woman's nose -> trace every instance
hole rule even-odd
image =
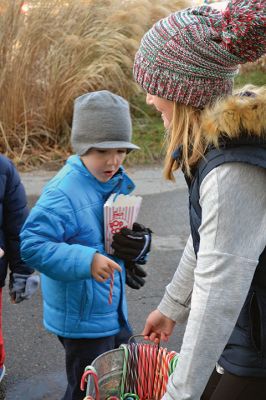
[[[152,105],[153,103],[153,96],[151,94],[147,93],[146,98],[146,102],[148,105]]]

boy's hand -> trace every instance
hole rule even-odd
[[[39,286],[40,281],[40,277],[36,274],[32,275],[21,274],[17,273],[11,273],[10,275],[9,288],[9,292],[11,299],[12,303],[17,304],[23,301],[24,300],[30,299],[32,296],[37,290]]]
[[[114,255],[117,257],[129,262],[137,263],[142,265],[146,263],[148,254],[151,247],[152,231],[144,226],[134,222],[132,230],[127,228],[122,228],[121,231],[113,236],[112,248],[114,249]]]
[[[123,271],[122,270],[121,267],[115,262],[109,258],[99,253],[95,253],[91,268],[91,273],[94,279],[99,282],[105,282],[113,273],[115,269],[119,272]]]

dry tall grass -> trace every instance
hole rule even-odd
[[[240,69],[241,73],[245,73],[256,70],[256,71],[260,71],[264,73],[266,72],[266,56],[262,56],[260,59],[255,62],[251,63],[247,63],[243,65],[242,65]]]
[[[178,9],[186,7],[188,3],[182,0],[77,0],[69,2],[54,0],[36,0],[30,1],[34,6],[26,16],[20,12],[21,0],[0,0],[0,91],[1,95],[0,112],[0,149],[17,163],[31,166],[56,157],[66,156],[70,150],[69,137],[72,115],[73,99],[85,92],[102,89],[108,89],[129,99],[138,89],[132,78],[132,62],[141,37],[154,21]]]

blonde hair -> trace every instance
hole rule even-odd
[[[164,169],[164,175],[166,179],[174,181],[175,180],[173,172],[180,168],[184,169],[185,173],[189,176],[191,175],[191,167],[196,164],[198,160],[202,158],[206,149],[206,145],[205,140],[201,133],[200,120],[202,110],[198,109],[194,107],[178,103],[174,103],[173,117],[171,125],[168,132],[166,134],[166,138],[165,143],[167,148]],[[180,161],[175,160],[173,157],[173,152],[181,145],[181,152]]]
[[[173,119],[169,131],[167,132],[165,142],[167,149],[165,160],[164,175],[166,179],[174,181],[174,177],[173,172],[181,167],[187,175],[191,177],[191,168],[202,158],[209,144],[219,147],[219,138],[220,134],[229,138],[238,137],[241,127],[246,129],[250,135],[265,136],[265,118],[261,117],[265,114],[266,86],[259,87],[250,84],[234,91],[233,95],[229,95],[224,98],[218,98],[216,102],[202,110],[190,106],[174,102]],[[179,146],[181,150],[180,161],[173,159],[173,153]],[[257,96],[251,98],[239,95],[248,91],[253,93]]]

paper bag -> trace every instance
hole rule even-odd
[[[111,246],[112,241],[114,233],[119,233],[121,229],[125,227],[131,229],[132,229],[133,224],[136,220],[139,212],[142,200],[142,197],[138,196],[134,196],[119,194],[112,194],[105,203],[104,208],[104,219],[105,241],[105,249],[108,254],[113,254],[113,250]]]

